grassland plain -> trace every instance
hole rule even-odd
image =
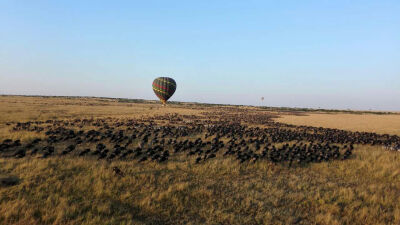
[[[296,125],[303,125],[320,127],[342,129],[344,130],[372,132],[382,134],[400,135],[400,114],[376,115],[378,114],[360,114],[338,113],[308,113],[303,116],[289,115],[282,115],[281,118],[276,119],[276,121]]]
[[[198,165],[181,157],[162,164],[150,162],[140,164],[129,161],[115,161],[111,162],[88,159],[56,156],[45,159],[26,157],[22,159],[0,158],[0,177],[16,176],[20,179],[19,184],[11,187],[0,187],[0,224],[400,224],[400,153],[384,151],[381,146],[356,146],[352,159],[344,161],[333,161],[292,167],[261,161],[251,164],[241,164],[229,158],[216,158]],[[5,123],[12,121],[19,122],[34,120],[110,117],[133,118],[170,113],[193,115],[205,112],[211,112],[217,108],[180,104],[161,108],[158,104],[121,102],[110,99],[82,98],[53,98],[2,96],[0,100],[0,141],[6,138],[29,140],[42,135],[34,132],[12,132]],[[354,117],[351,121],[357,128],[353,128],[347,123],[335,128],[354,129],[362,131],[370,131],[369,125],[365,127],[355,119],[366,120],[362,117]],[[383,122],[387,115],[378,115],[372,123],[385,134],[385,127],[378,123],[381,117]],[[115,177],[111,169],[115,165],[125,172],[125,177]],[[305,124],[316,126],[328,126],[322,120],[321,124]],[[331,116],[342,117],[340,113]],[[387,133],[394,132],[389,127]]]

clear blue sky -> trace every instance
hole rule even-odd
[[[261,96],[265,96],[264,105],[276,106],[366,109],[383,110],[400,110],[400,0],[308,1],[82,1],[32,1],[0,0],[0,94],[71,95],[156,99],[151,88],[152,80],[158,76],[171,76],[178,82],[178,89],[171,100],[254,105],[261,104]]]

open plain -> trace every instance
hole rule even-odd
[[[0,224],[400,224],[400,136],[400,114],[302,112],[298,111],[289,112],[271,111],[256,107],[174,103],[164,107],[157,103],[150,101],[98,98],[0,96]]]

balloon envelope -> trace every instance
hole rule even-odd
[[[167,77],[159,77],[154,80],[152,85],[153,89],[153,90],[156,95],[160,100],[164,105],[168,99],[173,95],[176,90],[176,83],[174,79]]]

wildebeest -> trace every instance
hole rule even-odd
[[[222,109],[214,112],[205,112],[200,115],[188,115],[170,114],[159,116],[145,117],[138,119],[121,119],[111,118],[35,121],[31,121],[24,123],[9,123],[15,128],[13,132],[25,131],[42,133],[46,137],[25,143],[18,140],[4,139],[0,145],[0,156],[12,155],[18,158],[25,157],[25,152],[20,148],[32,149],[31,155],[41,152],[43,159],[54,154],[61,155],[96,157],[100,160],[133,160],[137,162],[153,161],[159,163],[167,162],[172,158],[182,155],[190,159],[194,158],[197,163],[224,157],[231,157],[242,163],[269,161],[273,163],[286,163],[290,166],[296,164],[317,163],[331,160],[350,159],[356,145],[381,145],[390,150],[399,151],[400,141],[399,136],[362,132],[356,132],[318,127],[290,125],[273,121],[274,115],[263,112],[254,112],[243,109]],[[74,151],[81,148],[86,150]]]

